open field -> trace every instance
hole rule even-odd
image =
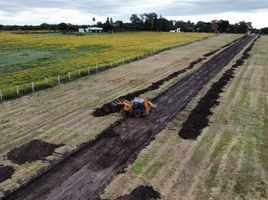
[[[89,35],[83,36],[33,34],[14,34],[7,32],[0,32],[0,88],[5,98],[16,95],[16,85],[18,85],[20,94],[27,93],[32,90],[32,80],[34,83],[36,90],[58,84],[58,74],[60,77],[61,81],[69,81],[69,79],[75,79],[80,76],[88,74],[89,70],[93,70],[97,66],[99,68],[113,66],[126,61],[140,56],[143,57],[148,54],[152,54],[157,51],[186,43],[195,40],[201,39],[213,35],[202,33],[183,33],[179,34],[165,33],[134,33],[112,34]]]
[[[235,78],[227,85],[220,98],[220,105],[213,108],[213,115],[210,119],[210,123],[208,127],[203,130],[197,140],[186,140],[179,137],[178,134],[182,127],[184,122],[195,107],[200,98],[205,95],[212,83],[218,80],[221,75],[221,73],[203,89],[198,94],[188,105],[187,107],[177,114],[164,130],[157,135],[155,140],[140,153],[134,163],[126,168],[126,172],[119,175],[108,185],[102,197],[106,199],[114,199],[120,196],[129,194],[134,189],[141,185],[150,185],[161,195],[161,199],[227,199],[268,199],[268,165],[267,161],[268,127],[268,86],[267,82],[268,74],[267,66],[268,58],[268,36],[262,36],[256,43],[248,59],[243,65],[239,66],[236,72]]]
[[[145,118],[125,118],[106,129],[93,141],[89,143],[78,153],[73,155],[41,177],[11,197],[11,199],[71,199],[75,198],[88,199],[98,199],[100,193],[107,183],[117,174],[121,172],[125,165],[132,161],[137,153],[154,139],[158,132],[162,130],[165,126],[191,99],[207,82],[221,71],[225,66],[229,64],[238,53],[254,39],[254,36],[245,36],[226,48],[206,62],[202,66],[171,86],[166,90],[155,97],[154,102],[159,108]]]
[[[205,54],[216,50],[241,36],[237,35],[220,35],[187,46],[166,51],[154,56],[97,74],[73,82],[58,86],[45,92],[41,92],[15,100],[1,104],[1,125],[1,142],[0,146],[1,164],[14,166],[15,170],[12,178],[0,184],[2,191],[11,190],[18,187],[34,175],[39,170],[45,167],[49,166],[49,160],[55,160],[59,159],[59,154],[47,157],[45,161],[39,161],[21,164],[14,164],[4,156],[12,149],[28,142],[34,139],[40,139],[50,143],[59,144],[65,144],[55,150],[58,153],[64,154],[74,150],[82,143],[93,139],[103,130],[120,118],[120,115],[115,114],[99,118],[91,115],[93,109],[121,95],[147,87],[154,81],[159,80],[176,71],[185,68],[191,62],[201,57]],[[201,62],[196,64],[193,68],[162,86],[158,90],[147,93],[146,96],[153,97],[173,84],[183,77],[195,70],[211,56]]]

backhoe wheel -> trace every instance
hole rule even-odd
[[[143,113],[142,110],[134,110],[134,114],[133,112],[134,116],[135,117],[139,118],[142,117]]]

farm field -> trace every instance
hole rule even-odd
[[[222,75],[220,74],[198,93],[187,107],[177,114],[164,130],[159,133],[156,138],[147,148],[142,150],[133,164],[127,167],[126,172],[119,175],[107,186],[102,197],[105,199],[114,199],[123,195],[127,195],[136,188],[140,186],[152,186],[155,191],[160,193],[162,199],[249,199],[268,199],[268,150],[267,146],[268,142],[268,86],[267,82],[268,76],[267,64],[268,60],[268,36],[262,36],[255,44],[248,60],[238,68],[234,79],[230,81],[219,99],[220,105],[213,108],[213,114],[210,118],[209,126],[204,129],[196,140],[189,140],[183,139],[178,135],[185,121],[200,99],[208,90],[213,82],[217,81]]]
[[[255,42],[257,38],[256,36],[245,36],[231,43],[227,46],[221,47],[221,51],[211,57],[198,68],[174,83],[164,91],[159,94],[154,100],[158,107],[158,109],[145,118],[125,118],[101,132],[96,139],[89,143],[77,153],[72,155],[38,179],[36,179],[21,190],[13,194],[9,199],[69,199],[73,198],[90,199],[98,199],[101,192],[109,181],[116,175],[121,172],[126,164],[131,163],[135,157],[136,154],[152,141],[157,134],[165,127],[166,123],[172,119],[210,79],[216,75],[223,69],[233,60],[240,65],[243,61],[235,57],[243,50],[243,60],[245,58]],[[9,157],[14,161],[21,164],[21,158]],[[20,150],[24,149],[23,145]]]
[[[1,191],[12,190],[27,181],[41,169],[49,166],[49,161],[59,159],[59,156],[72,151],[77,148],[80,144],[93,139],[103,130],[120,118],[120,114],[114,114],[103,117],[93,117],[91,114],[95,108],[121,95],[147,87],[153,82],[159,80],[180,69],[184,69],[193,61],[207,53],[214,51],[240,37],[242,35],[220,35],[182,47],[166,51],[139,61],[117,67],[104,72],[100,73],[58,86],[54,88],[0,104],[0,120],[1,133],[0,146],[1,164],[13,166],[15,170],[12,176],[12,178],[0,183]],[[6,158],[7,153],[14,148],[27,143],[35,139],[39,139],[54,144],[64,144],[56,149],[57,155],[53,155],[46,158],[45,162],[41,160],[29,163],[15,164]],[[212,56],[208,56],[193,68],[181,75],[165,84],[157,90],[144,94],[144,96],[153,97],[158,94],[183,77],[199,67],[203,63]]]
[[[40,89],[58,84],[58,75],[60,75],[60,81],[67,81],[75,79],[81,75],[85,75],[98,66],[98,68],[113,66],[141,56],[142,57],[160,50],[176,46],[195,40],[214,35],[205,33],[182,33],[178,34],[166,33],[155,33],[151,32],[145,33],[132,33],[106,34],[79,36],[65,35],[41,34],[14,34],[10,32],[0,32],[0,89],[6,98],[17,95],[17,84],[19,87],[19,95],[32,91],[32,80],[36,89]]]

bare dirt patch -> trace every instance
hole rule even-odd
[[[235,71],[239,66],[240,66],[244,64],[244,60],[245,60],[249,57],[249,53],[258,38],[256,38],[247,49],[243,52],[242,57],[238,60],[236,62],[231,68],[226,71],[218,81],[213,84],[204,97],[202,97],[195,108],[193,109],[188,118],[183,124],[181,130],[180,128],[179,135],[184,139],[195,139],[200,135],[202,130],[209,124],[209,116],[213,114],[213,112],[211,111],[213,107],[217,106],[219,103],[218,99],[220,98],[220,94],[222,93],[224,88],[233,77],[234,79]]]
[[[160,199],[160,193],[156,191],[150,186],[138,186],[137,188],[133,190],[130,194],[123,196],[117,198],[116,200],[151,200]]]
[[[12,175],[14,171],[14,168],[12,166],[8,166],[0,165],[0,183],[10,178]]]
[[[27,162],[30,162],[43,159],[48,156],[52,154],[57,147],[62,146],[62,145],[51,144],[44,141],[38,140],[32,140],[32,141],[12,150],[8,152],[7,156],[9,160],[10,160],[15,163],[19,164],[23,164]]]

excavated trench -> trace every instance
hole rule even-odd
[[[17,164],[23,164],[27,162],[32,162],[34,161],[43,159],[52,154],[57,147],[62,146],[48,143],[40,140],[33,140],[17,148],[15,148],[8,152],[7,155],[8,159]]]
[[[177,71],[158,81],[153,83],[149,86],[146,88],[139,90],[136,91],[132,93],[118,97],[117,100],[127,100],[131,101],[132,100],[136,97],[138,97],[143,94],[147,92],[159,89],[164,83],[169,81],[177,77],[181,74],[185,73],[190,70],[197,64],[201,62],[211,55],[213,55],[222,49],[225,48],[238,41],[240,38],[237,39],[217,49],[205,54],[201,57],[193,61],[185,68]],[[112,101],[107,103],[106,103],[100,107],[96,108],[92,115],[97,117],[109,115],[109,114],[119,112],[121,111],[121,106],[112,106]]]
[[[219,104],[218,98],[219,99],[220,98],[220,94],[222,93],[225,86],[234,78],[236,69],[240,66],[244,64],[244,60],[248,58],[250,54],[249,53],[252,49],[256,41],[259,37],[255,39],[254,40],[248,48],[243,52],[242,57],[238,60],[236,62],[231,68],[227,70],[217,82],[213,83],[211,87],[203,97],[198,102],[196,107],[192,110],[187,119],[182,125],[182,127],[179,132],[180,137],[184,139],[196,139],[201,133],[204,127],[205,128],[209,123],[209,117],[213,114],[212,109]]]
[[[119,197],[116,199],[114,200],[153,200],[160,199],[160,193],[156,191],[150,186],[139,186],[133,190],[130,194],[123,196]]]
[[[14,172],[14,168],[12,166],[8,166],[0,165],[0,183],[10,178]]]
[[[155,137],[166,125],[191,99],[200,89],[235,57],[254,37],[252,36],[247,36],[240,39],[213,57],[198,69],[187,76],[156,97],[154,103],[158,104],[158,109],[145,118],[124,118],[104,131],[94,140],[83,145],[78,151],[61,162],[46,173],[39,177],[34,179],[28,184],[11,194],[6,194],[8,199],[98,199],[106,185],[111,181],[113,177],[124,170],[126,166],[134,161],[138,153],[152,141]]]

